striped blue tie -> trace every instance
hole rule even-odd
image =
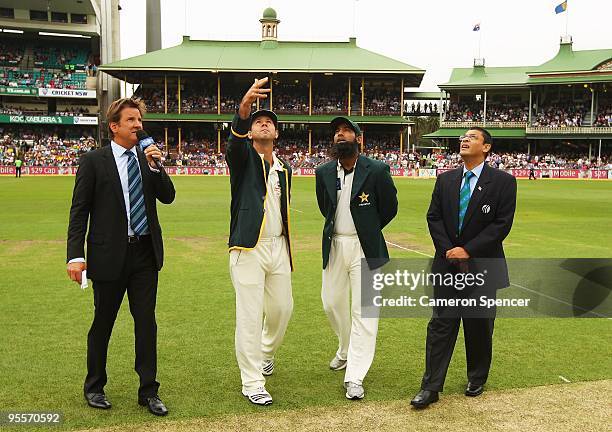
[[[459,232],[461,231],[465,215],[468,207],[471,194],[470,183],[470,179],[475,175],[472,171],[467,171],[464,175],[465,179],[464,183],[460,191],[459,206]]]
[[[138,166],[138,162],[136,157],[132,151],[128,150],[124,153],[128,156],[128,184],[130,203],[130,224],[136,236],[148,233],[148,224],[147,220],[142,182]]]

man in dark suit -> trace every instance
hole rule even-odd
[[[428,226],[436,250],[431,273],[450,274],[479,272],[487,275],[483,287],[475,288],[433,286],[435,299],[476,299],[484,292],[488,297],[495,296],[495,291],[509,285],[508,273],[502,243],[511,230],[516,204],[516,179],[511,175],[487,165],[485,159],[491,150],[492,138],[487,130],[477,127],[469,130],[460,139],[460,155],[465,163],[462,167],[443,173],[437,178],[427,216]],[[426,367],[420,391],[410,403],[417,408],[423,408],[439,399],[456,340],[461,320],[463,325],[466,350],[468,383],[465,392],[465,396],[477,396],[482,393],[488,376],[492,357],[492,341],[495,311],[482,311],[477,308],[465,309],[436,306],[427,329],[426,354]]]
[[[363,381],[373,361],[378,327],[378,317],[363,317],[361,305],[361,259],[365,258],[371,271],[387,263],[389,257],[382,230],[396,215],[398,207],[397,192],[390,174],[390,166],[358,154],[362,138],[361,130],[358,125],[346,117],[337,117],[330,123],[334,134],[331,154],[333,160],[316,168],[316,192],[319,208],[325,219],[322,243],[323,266],[322,285],[322,299],[324,308],[331,325],[339,340],[339,347],[330,364],[330,369],[337,371],[346,368],[344,383],[347,398],[354,400],[364,398]]]
[[[116,317],[126,291],[135,325],[135,369],[141,379],[137,401],[155,415],[166,415],[168,411],[158,396],[156,340],[157,330],[155,315],[158,273],[163,264],[163,252],[162,233],[156,210],[156,199],[165,204],[171,204],[175,197],[174,185],[162,166],[155,164],[163,159],[160,150],[153,144],[143,151],[139,148],[136,132],[142,129],[143,103],[125,98],[113,102],[108,109],[107,116],[110,132],[113,137],[110,145],[85,154],[81,157],[74,188],[67,239],[67,273],[73,281],[81,283],[82,273],[86,268],[92,282],[95,308],[94,317],[88,336],[87,366],[88,370],[84,385],[84,394],[89,406],[106,410],[112,406],[103,392],[107,381],[106,364],[108,344]],[[87,260],[85,260],[84,244],[87,237]]]

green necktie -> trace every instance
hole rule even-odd
[[[465,180],[463,186],[460,191],[459,204],[459,232],[461,231],[465,215],[468,207],[471,194],[470,185],[470,179],[475,175],[472,171],[468,171],[464,174]]]

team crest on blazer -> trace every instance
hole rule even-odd
[[[369,194],[366,194],[365,191],[363,193],[358,196],[361,200],[359,206],[368,206],[372,204],[369,201]]]
[[[483,205],[481,209],[482,211],[482,213],[487,214],[489,213],[491,208],[490,207],[490,206],[486,204],[484,205]]]

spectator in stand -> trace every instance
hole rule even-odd
[[[526,122],[528,119],[528,106],[522,103],[499,103],[489,102],[487,106],[487,113],[486,118],[487,122]],[[445,118],[446,121],[470,122],[479,122],[484,120],[484,106],[483,102],[474,103],[451,103],[446,113]]]
[[[599,127],[612,127],[612,104],[605,105],[598,111],[597,116],[592,126]]]
[[[587,111],[583,104],[570,101],[567,101],[539,107],[531,126],[538,127],[558,128],[569,127],[580,127]]]

